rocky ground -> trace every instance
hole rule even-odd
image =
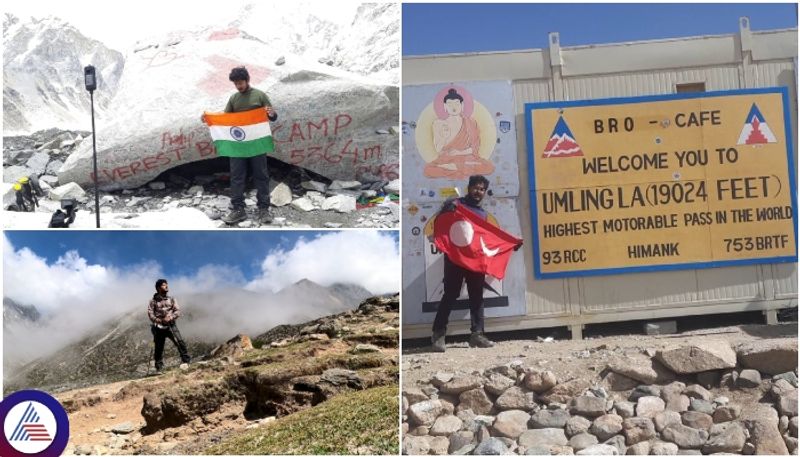
[[[404,454],[516,454],[539,455],[570,454],[587,455],[784,454],[797,452],[797,322],[777,325],[743,325],[656,336],[634,335],[592,338],[579,341],[545,339],[502,341],[490,349],[469,349],[465,343],[448,344],[447,352],[439,355],[420,348],[403,351],[402,448]]]
[[[399,299],[395,296],[365,300],[356,310],[325,317],[299,326],[285,326],[255,338],[255,348],[249,338],[241,335],[216,348],[205,361],[170,368],[162,375],[65,392],[56,395],[69,413],[70,441],[65,454],[89,455],[122,454],[282,454],[290,453],[397,454]]]
[[[263,228],[338,228],[342,227],[395,228],[399,225],[399,180],[388,181],[369,176],[364,181],[332,181],[308,171],[276,160],[270,160],[270,182],[273,222]],[[246,193],[249,219],[235,225],[228,225],[220,220],[230,209],[230,189],[229,174],[224,171],[205,173],[198,167],[185,170],[168,171],[140,188],[100,192],[101,226],[108,227],[176,228],[245,228],[260,227],[256,213],[256,192],[253,188]],[[70,153],[84,140],[91,141],[91,132],[63,131],[51,129],[28,136],[4,137],[3,150],[3,205],[5,210],[15,201],[11,184],[21,177],[37,175],[46,195],[35,214],[6,212],[6,228],[45,228],[53,212],[59,208],[61,199],[74,197],[79,203],[75,228],[95,227],[94,192],[88,193],[75,183],[60,183],[56,175]],[[218,163],[216,169],[225,169],[224,164]]]

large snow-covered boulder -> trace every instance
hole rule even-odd
[[[280,118],[271,125],[276,143],[274,158],[309,169],[332,179],[389,180],[398,178],[398,137],[388,129],[398,125],[398,86],[375,83],[368,78],[285,52],[234,27],[221,30],[210,28],[197,32],[174,33],[164,39],[141,44],[126,60],[126,67],[117,94],[108,109],[105,122],[97,125],[98,181],[103,189],[133,188],[142,185],[170,168],[216,156],[207,128],[199,119],[203,111],[221,111],[235,88],[227,78],[231,68],[244,64],[251,74],[251,85],[266,92]],[[91,142],[83,142],[63,165],[58,174],[60,183],[74,182],[87,187],[93,180]],[[285,57],[285,64],[274,64],[281,57]]]

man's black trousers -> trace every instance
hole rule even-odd
[[[471,333],[484,332],[483,286],[485,282],[485,274],[467,270],[455,264],[445,255],[444,260],[444,293],[433,324],[433,333],[441,335],[445,334],[451,310],[460,294],[462,284],[466,281],[470,307]]]
[[[244,196],[248,166],[251,168],[253,177],[257,191],[257,206],[260,208],[269,208],[270,204],[269,185],[269,180],[266,154],[262,154],[257,156],[246,158],[242,158],[230,157],[230,164],[231,196],[231,203],[234,208],[241,209],[245,209],[245,200]]]
[[[191,360],[185,343],[181,336],[177,327],[174,323],[164,330],[154,325],[151,326],[151,331],[153,335],[155,348],[154,349],[155,369],[160,370],[163,366],[163,353],[166,339],[170,339],[176,346],[179,352],[181,359],[184,363],[189,363]]]

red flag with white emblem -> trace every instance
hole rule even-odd
[[[446,211],[437,215],[434,224],[434,243],[439,250],[443,252],[456,264],[468,270],[488,274],[499,279],[503,279],[509,259],[514,248],[522,244],[522,240],[506,232],[485,220],[458,203],[454,211]]]

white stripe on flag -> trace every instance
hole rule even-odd
[[[214,125],[209,127],[211,136],[214,141],[220,140],[231,141],[250,141],[265,137],[271,136],[271,130],[268,122],[263,122],[261,123],[235,127],[229,126]],[[241,129],[244,133],[244,138],[241,137],[237,138],[231,134],[231,130],[235,128]]]

